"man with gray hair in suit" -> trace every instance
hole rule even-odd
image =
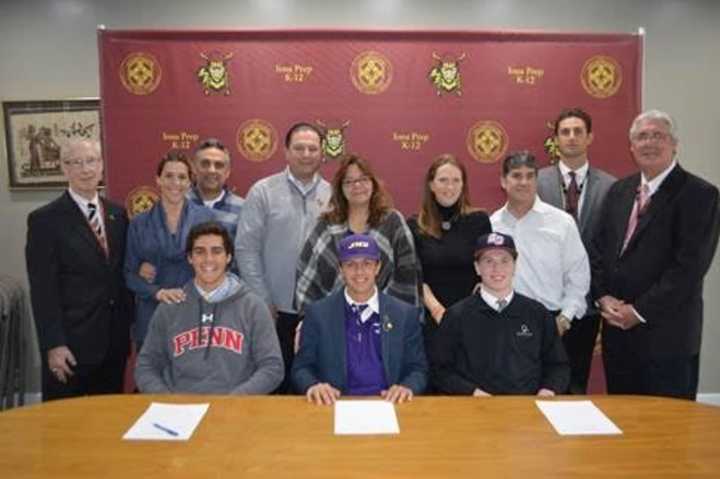
[[[540,198],[546,202],[569,213],[576,221],[584,246],[588,251],[597,228],[601,207],[611,185],[615,182],[616,178],[601,170],[590,166],[588,160],[588,148],[593,140],[591,115],[579,108],[569,108],[561,111],[554,123],[554,138],[558,148],[559,161],[554,165],[548,166],[539,170],[537,187]],[[593,305],[588,295],[588,309],[583,318],[559,322],[558,329],[567,352],[571,367],[571,378],[569,392],[576,394],[586,393],[595,341],[599,330],[600,318],[599,312]]]
[[[98,188],[103,172],[103,160],[99,142],[75,136],[63,147],[60,166],[68,184],[68,189],[60,197],[30,213],[28,217],[26,260],[34,317],[42,359],[42,392],[44,401],[97,394],[122,393],[124,372],[130,343],[129,328],[133,318],[132,297],[126,287],[123,271],[128,220],[123,208],[98,195]]]
[[[649,110],[636,117],[629,131],[630,149],[639,171],[616,182],[611,188],[602,210],[592,249],[593,291],[603,318],[603,356],[608,394],[641,394],[696,399],[703,324],[703,284],[717,247],[720,230],[720,192],[716,186],[685,170],[677,157],[679,142],[676,124],[670,115],[663,111]]]

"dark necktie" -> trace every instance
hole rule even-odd
[[[577,222],[578,218],[578,206],[579,202],[580,192],[576,179],[576,174],[574,171],[570,171],[569,174],[570,178],[570,182],[565,190],[565,209]]]

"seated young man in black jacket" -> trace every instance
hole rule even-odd
[[[568,386],[570,372],[565,351],[557,332],[554,318],[540,303],[513,291],[512,284],[517,254],[512,237],[499,233],[491,233],[478,238],[475,253],[475,268],[482,281],[476,293],[448,309],[438,334],[434,352],[431,356],[432,380],[439,391],[449,394],[483,396],[499,394],[536,394],[540,396],[551,396],[565,392]]]

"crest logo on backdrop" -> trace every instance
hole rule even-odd
[[[250,161],[257,162],[265,161],[271,157],[277,148],[278,139],[278,135],[274,127],[267,121],[260,119],[251,119],[242,123],[238,129],[236,137],[236,141],[238,150],[244,157]]]
[[[559,146],[556,139],[554,132],[554,123],[555,122],[551,121],[546,122],[546,126],[550,131],[548,135],[543,142],[543,146],[544,150],[548,156],[550,164],[556,164],[559,160]]]
[[[212,93],[224,93],[224,95],[230,95],[230,79],[229,75],[228,64],[233,56],[233,53],[222,54],[218,52],[211,52],[209,53],[201,53],[200,56],[207,62],[197,70],[197,77],[201,84],[205,95]]]
[[[493,121],[481,121],[474,124],[468,131],[466,140],[466,144],[468,151],[474,159],[482,163],[492,163],[497,161],[506,152],[509,143],[507,133],[500,123]]]
[[[443,55],[442,57],[433,52],[433,58],[436,62],[428,74],[428,78],[435,87],[438,96],[453,93],[458,96],[462,96],[462,79],[459,64],[466,58],[466,54],[462,53],[458,58],[453,57],[448,54]]]
[[[159,194],[155,189],[149,186],[143,185],[133,189],[127,195],[125,203],[126,210],[130,219],[152,208],[159,199]]]
[[[602,99],[611,97],[617,93],[622,83],[622,69],[618,62],[612,57],[600,55],[601,56],[595,56],[586,61],[582,68],[581,77],[581,83],[586,92],[593,97]]]
[[[119,69],[119,75],[122,83],[126,90],[131,93],[137,95],[148,95],[155,91],[159,84],[162,76],[162,70],[159,62],[152,54],[144,52],[134,52],[126,56],[122,62]]]
[[[375,95],[383,92],[392,84],[393,70],[392,65],[389,59],[379,52],[371,51],[365,51],[356,56],[352,63],[350,72],[353,85],[362,93],[370,95]]]
[[[316,123],[320,129],[324,132],[324,138],[322,144],[323,152],[326,158],[336,159],[342,156],[346,150],[344,131],[350,124],[349,120],[345,121],[340,125],[329,126],[320,120],[316,120]]]

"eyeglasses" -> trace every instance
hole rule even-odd
[[[353,179],[347,179],[342,181],[343,188],[344,187],[361,186],[365,186],[371,181],[369,177],[364,176],[359,178]]]
[[[89,168],[93,168],[100,164],[100,159],[95,157],[88,157],[90,158],[80,159],[64,160],[63,163],[68,167],[74,169],[80,169],[84,166]]]
[[[632,139],[637,142],[647,142],[645,141],[659,142],[664,140],[669,136],[666,133],[658,131],[651,132],[641,132],[637,134]]]

